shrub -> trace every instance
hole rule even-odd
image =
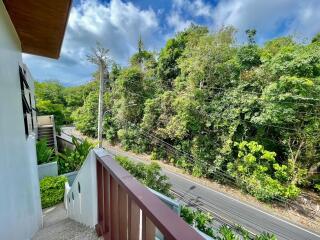
[[[214,232],[210,225],[212,224],[212,220],[213,220],[212,216],[208,213],[204,213],[204,212],[198,210],[194,210],[189,207],[183,206],[181,208],[180,216],[189,224],[196,227],[198,229],[209,236],[214,237]]]
[[[63,201],[64,196],[65,182],[67,182],[67,178],[64,176],[58,176],[56,177],[47,177],[43,178],[40,182],[40,188],[41,200],[42,208],[47,208],[57,204]]]
[[[189,224],[195,227],[207,235],[219,240],[237,240],[244,239],[242,240],[253,239],[249,236],[249,232],[246,229],[239,225],[233,229],[226,225],[222,225],[218,230],[219,234],[216,236],[212,227],[213,219],[211,215],[202,211],[198,210],[194,210],[191,208],[186,206],[182,206],[181,209],[180,216]],[[255,238],[257,240],[276,240],[276,237],[274,235],[267,233],[263,233]]]
[[[82,165],[93,146],[89,141],[85,139],[84,141],[80,142],[81,141],[74,137],[72,137],[72,143],[74,144],[75,148],[74,150],[66,149],[64,153],[60,153],[59,155],[60,157],[58,161],[59,171],[60,174],[66,173],[78,170],[80,169]]]
[[[40,140],[36,143],[36,148],[37,158],[38,164],[41,164],[50,162],[54,160],[55,158],[54,151],[55,150],[47,146],[47,141],[44,139]]]
[[[234,233],[231,228],[230,229],[227,225],[223,225],[219,228],[219,232],[221,236],[219,239],[224,240],[239,240],[239,239]]]
[[[119,163],[122,167],[123,167],[141,182],[150,188],[163,194],[167,196],[171,196],[170,191],[171,184],[167,182],[168,178],[166,175],[161,174],[161,167],[156,163],[147,164],[141,163],[135,163],[127,158],[127,157],[118,156],[115,158]]]
[[[280,165],[276,163],[276,153],[265,150],[263,146],[253,141],[250,142],[244,141],[243,142],[234,144],[237,148],[237,159],[232,163],[228,163],[228,172],[236,179],[239,186],[246,191],[261,201],[271,201],[277,199],[292,199],[297,197],[300,193],[300,189],[289,181],[290,175],[288,171],[288,167],[284,165]],[[274,176],[273,175],[274,170],[276,170]]]
[[[261,235],[256,237],[255,240],[277,240],[277,238],[272,234],[267,233],[263,232]]]

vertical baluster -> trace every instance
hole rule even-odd
[[[143,213],[142,216],[142,240],[154,240],[155,238],[155,226],[149,218]]]
[[[118,185],[115,179],[110,175],[110,199],[111,219],[111,239],[114,240],[119,240],[119,214],[118,216],[119,211],[118,210],[119,206],[118,199]]]
[[[128,238],[128,210],[127,195],[125,191],[122,187],[119,186],[118,189],[119,207],[119,236],[121,240],[127,240]]]
[[[103,204],[104,202],[104,209],[103,213],[104,219],[104,233],[105,239],[110,239],[110,183],[109,176],[110,176],[108,172],[104,167],[103,169],[103,177],[104,181],[103,182],[104,196],[103,200],[104,198]]]
[[[98,223],[96,226],[96,231],[98,236],[101,236],[103,233],[103,194],[102,175],[102,166],[100,162],[98,161],[96,161],[97,179],[97,192],[98,210]]]
[[[129,239],[132,240],[139,240],[140,224],[140,210],[139,208],[133,200],[128,196],[128,224],[129,224],[128,228],[129,232],[128,231]]]

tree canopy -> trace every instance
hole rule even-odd
[[[114,142],[119,142],[124,148],[151,154],[152,158],[166,160],[188,171],[194,175],[234,181],[251,194],[262,200],[269,201],[275,198],[295,198],[299,193],[301,187],[317,188],[320,178],[315,171],[320,165],[320,43],[318,34],[308,45],[296,42],[289,36],[273,39],[260,46],[254,41],[257,33],[254,29],[246,30],[248,41],[240,46],[235,39],[236,30],[231,26],[212,33],[205,27],[193,25],[169,40],[158,54],[145,49],[140,38],[136,53],[132,56],[128,67],[120,67],[114,64],[111,70],[108,90],[105,94],[105,136]],[[63,109],[68,109],[76,127],[83,133],[95,136],[97,127],[97,85],[95,81],[79,87],[64,88],[55,82],[40,83],[36,84],[38,107],[43,112],[51,108],[66,115]]]

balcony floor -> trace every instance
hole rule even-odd
[[[43,212],[43,228],[39,230],[33,238],[33,240],[97,240],[99,239],[96,234],[94,230],[72,220],[67,217],[65,209],[63,204],[59,204],[51,208],[45,209]]]

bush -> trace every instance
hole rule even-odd
[[[239,225],[233,229],[226,225],[222,225],[218,230],[219,235],[215,235],[214,229],[212,227],[213,219],[211,215],[202,211],[198,210],[194,210],[191,208],[186,206],[182,206],[181,209],[180,216],[189,224],[195,227],[207,235],[219,240],[237,240],[242,239],[244,240],[253,238],[249,237],[249,233],[246,229]],[[276,240],[276,237],[274,235],[267,233],[263,233],[260,235],[255,237],[256,240]]]
[[[196,227],[198,229],[209,236],[214,237],[214,233],[213,230],[210,225],[212,224],[212,220],[213,220],[212,216],[208,213],[204,213],[204,212],[198,210],[194,210],[189,207],[183,206],[181,208],[180,216],[189,224]]]
[[[47,146],[47,141],[44,139],[40,140],[36,143],[36,148],[37,158],[38,164],[41,164],[50,162],[55,160],[54,149],[51,148]]]
[[[82,165],[90,151],[93,147],[93,144],[89,142],[89,141],[85,139],[84,141],[80,142],[77,138],[73,137],[72,138],[72,142],[76,148],[73,150],[66,149],[64,153],[60,153],[59,155],[60,157],[58,161],[59,171],[60,174],[66,173],[78,170],[80,169]]]
[[[64,176],[58,176],[56,177],[47,177],[43,178],[40,182],[40,188],[41,200],[42,208],[47,208],[57,204],[63,201],[64,196],[65,182],[67,182],[67,178]]]
[[[276,199],[292,199],[297,197],[300,193],[300,189],[294,184],[288,181],[290,174],[286,165],[280,165],[275,161],[276,153],[265,150],[263,146],[253,141],[250,142],[244,141],[243,142],[234,144],[237,148],[237,159],[232,163],[228,163],[228,172],[236,179],[239,186],[246,191],[261,201],[272,201]],[[274,175],[271,173],[276,170]]]
[[[171,196],[170,191],[171,184],[167,182],[168,178],[166,175],[161,174],[161,167],[156,163],[147,164],[139,163],[135,163],[127,158],[127,157],[118,156],[115,158],[119,163],[122,167],[123,167],[141,182],[150,188],[163,194],[170,197]]]

